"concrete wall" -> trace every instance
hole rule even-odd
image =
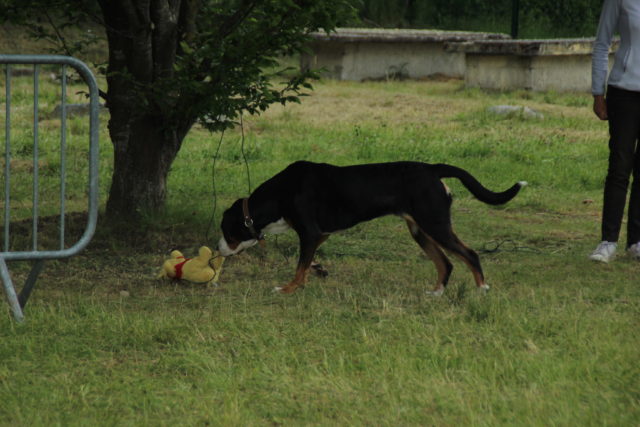
[[[536,57],[526,56],[488,55],[474,54],[466,57],[465,86],[501,90],[523,89],[537,91],[589,91],[591,86],[591,55],[572,56]]]
[[[324,69],[323,77],[355,81],[400,78],[418,79],[437,75],[464,78],[466,86],[500,90],[521,89],[537,91],[589,91],[591,83],[591,55],[594,39],[525,40],[511,40],[508,35],[500,34],[422,30],[389,30],[340,28],[331,33],[314,33],[309,54],[301,56],[301,66],[305,69]],[[610,63],[617,46],[616,41],[611,52]]]
[[[522,89],[537,91],[574,91],[589,92],[591,85],[591,56],[593,39],[562,39],[560,40],[510,40],[498,42],[490,41],[480,41],[464,44],[451,44],[446,47],[451,52],[464,52],[466,56],[465,86],[499,90]],[[609,61],[613,62],[613,53],[618,46],[615,42]]]
[[[466,69],[464,52],[449,52],[444,49],[447,43],[484,39],[500,39],[509,37],[501,34],[423,30],[382,30],[341,28],[330,34],[316,33],[312,35],[314,39],[310,46],[311,53],[303,56],[300,63],[303,68],[325,69],[323,76],[331,78],[357,81],[383,79],[400,77],[417,79],[437,75],[443,75],[462,78]]]
[[[465,70],[465,53],[446,53],[442,43],[365,43],[316,43],[313,48],[314,54],[304,57],[303,67],[325,68],[324,76],[340,80],[350,80],[355,81],[397,78],[409,78],[416,79],[436,75],[444,75],[463,78]]]

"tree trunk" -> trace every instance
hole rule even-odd
[[[131,120],[112,118],[109,124],[109,128],[114,150],[114,168],[107,206],[107,216],[111,218],[125,218],[134,219],[144,212],[157,212],[164,206],[166,195],[166,183],[169,170],[179,150],[184,135],[176,130],[166,129],[160,117],[145,115]]]
[[[107,217],[111,219],[135,219],[145,212],[157,212],[164,206],[166,195],[166,184],[168,173],[185,136],[196,119],[186,118],[169,120],[168,116],[177,109],[171,94],[164,93],[159,101],[153,92],[161,80],[172,76],[179,34],[184,34],[188,25],[180,21],[180,17],[194,19],[190,8],[195,8],[197,1],[191,0],[169,2],[142,0],[124,0],[118,1],[100,0],[106,25],[109,49],[107,105],[110,113],[109,131],[114,150],[114,168],[107,206]]]

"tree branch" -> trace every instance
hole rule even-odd
[[[178,35],[178,13],[180,9],[180,1],[175,1],[171,5],[169,0],[152,0],[151,7],[151,20],[154,26],[152,34],[153,70],[153,77],[154,81],[160,78],[165,78],[173,75],[173,67],[175,60]]]
[[[219,30],[219,37],[222,39],[226,37],[234,31],[250,14],[256,6],[259,1],[243,1],[236,12],[227,19],[221,26]]]
[[[182,39],[188,42],[192,40],[195,37],[197,28],[196,25],[196,21],[197,13],[200,8],[200,0],[182,0],[180,3],[180,9],[178,23],[178,27],[179,35],[178,39]]]

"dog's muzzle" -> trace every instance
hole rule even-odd
[[[241,242],[237,247],[232,249],[228,244],[225,238],[223,236],[218,243],[218,252],[224,257],[235,255],[250,247],[251,247],[258,243],[258,239],[253,239]]]

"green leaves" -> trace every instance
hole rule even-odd
[[[174,70],[175,78],[162,83],[176,87],[176,82],[180,93],[179,108],[175,109],[181,120],[196,119],[213,132],[231,126],[240,113],[258,114],[274,103],[298,102],[303,90],[312,88],[308,80],[316,76],[310,72],[302,72],[292,67],[280,68],[278,58],[300,53],[308,40],[308,32],[320,28],[332,28],[342,19],[352,16],[353,11],[349,2],[344,0],[306,1],[297,0],[273,1],[221,1],[204,4],[194,24],[198,30],[188,44],[182,39]]]
[[[171,6],[176,14],[165,13],[153,2],[130,0],[127,8],[116,2],[80,0],[58,0],[55,5],[43,0],[1,0],[0,19],[27,26],[34,36],[58,46],[57,52],[81,57],[96,40],[96,32],[84,32],[82,37],[64,38],[64,30],[95,20],[104,25],[108,35],[110,63],[107,69],[102,68],[109,82],[108,98],[125,96],[137,105],[130,109],[140,115],[152,110],[168,128],[189,126],[198,121],[211,130],[228,128],[241,113],[258,114],[274,103],[298,102],[303,90],[311,90],[309,81],[316,75],[310,72],[302,72],[291,67],[280,69],[278,58],[299,54],[304,49],[310,31],[321,29],[329,30],[353,17],[354,9],[349,0],[224,0],[197,2],[186,0]]]

